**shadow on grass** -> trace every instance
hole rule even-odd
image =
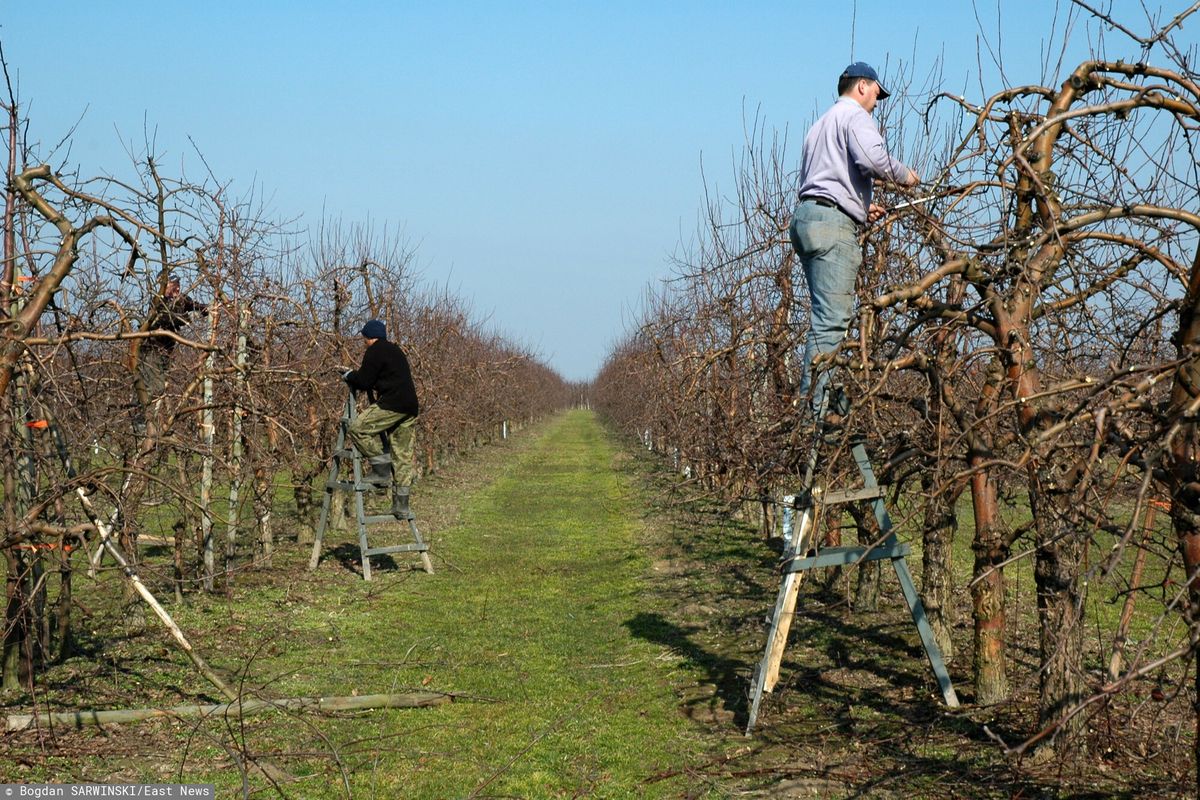
[[[715,686],[716,696],[726,711],[735,713],[735,721],[744,720],[747,710],[745,681],[738,673],[746,668],[742,661],[728,658],[712,652],[694,642],[692,636],[701,630],[700,628],[682,628],[658,613],[641,612],[623,624],[634,636],[669,648],[705,671],[707,682]]]
[[[362,576],[361,552],[357,544],[346,542],[337,545],[326,553],[322,558],[333,558],[344,568],[360,577]],[[389,554],[371,556],[371,568],[373,572],[382,571],[397,571],[402,568]]]

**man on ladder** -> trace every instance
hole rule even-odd
[[[799,393],[803,396],[811,391],[813,412],[820,411],[829,372],[823,373],[813,384],[811,366],[814,356],[834,350],[845,337],[852,316],[857,272],[863,260],[859,235],[867,224],[883,217],[885,210],[871,201],[875,178],[910,187],[920,183],[916,172],[888,154],[880,132],[871,115],[878,101],[889,96],[875,70],[863,61],[848,65],[839,78],[837,102],[815,122],[805,137],[800,175],[799,199],[790,228],[790,241],[802,264],[811,300],[810,329],[806,342]]]
[[[864,487],[845,491],[827,491],[825,473],[830,465],[819,458],[834,416],[845,417],[851,409],[843,391],[828,391],[829,369],[813,379],[812,364],[815,355],[834,351],[845,338],[852,316],[857,272],[862,262],[861,236],[867,225],[885,215],[885,210],[871,201],[875,178],[911,188],[921,181],[915,171],[889,155],[871,114],[879,101],[889,96],[873,67],[858,61],[845,68],[838,81],[838,102],[815,122],[805,138],[800,178],[799,200],[790,228],[790,240],[804,270],[811,300],[810,329],[806,343],[799,394],[811,396],[811,408],[816,417],[816,428],[796,503],[801,516],[781,562],[782,580],[770,621],[765,651],[752,681],[746,733],[754,731],[764,693],[775,687],[796,606],[800,580],[805,570],[890,559],[947,706],[956,707],[959,703],[905,561],[909,548],[897,540],[863,439],[852,438],[847,443]],[[821,509],[870,500],[883,538],[870,547],[821,547],[815,532]]]
[[[361,333],[367,345],[359,369],[345,372],[343,378],[353,390],[370,392],[373,396],[373,403],[355,417],[347,432],[354,447],[369,461],[371,471],[363,480],[379,487],[382,492],[392,483],[392,514],[400,519],[409,519],[409,496],[413,478],[414,427],[419,413],[419,405],[407,358],[399,346],[387,339],[386,326],[381,320],[372,319],[363,326]],[[387,436],[391,455],[384,452],[382,436]]]

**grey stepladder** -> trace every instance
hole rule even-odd
[[[782,579],[770,622],[765,650],[752,682],[746,735],[750,734],[756,725],[764,693],[772,691],[778,680],[783,656],[796,608],[800,584],[807,570],[824,567],[843,566],[884,559],[890,560],[946,705],[955,709],[959,702],[906,562],[910,547],[897,540],[884,500],[885,490],[879,486],[867,453],[865,441],[860,437],[850,439],[850,452],[863,483],[862,488],[831,492],[814,478],[825,432],[818,426],[803,478],[803,487],[795,502],[798,515],[791,537],[786,543],[780,566]],[[873,547],[857,546],[819,547],[815,531],[823,509],[841,504],[871,501],[882,539]],[[831,388],[825,397],[843,415],[849,411],[849,404],[840,388]],[[825,418],[823,404],[817,419]]]
[[[355,396],[352,390],[348,396],[344,412],[340,421],[326,484],[322,509],[308,569],[313,571],[319,563],[325,531],[328,525],[333,496],[336,491],[353,491],[359,547],[364,581],[372,580],[370,557],[403,552],[419,552],[425,573],[433,573],[428,544],[423,541],[411,509],[399,514],[366,514],[364,493],[374,491],[378,486],[363,481],[363,457],[347,440],[349,426],[356,416]],[[415,542],[406,544],[371,547],[368,541],[368,526],[406,521]],[[350,470],[351,480],[342,480],[342,469],[348,465]]]

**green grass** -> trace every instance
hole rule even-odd
[[[683,779],[645,780],[695,759],[707,747],[696,726],[679,713],[676,688],[688,669],[634,623],[645,608],[644,578],[651,562],[638,543],[643,531],[629,481],[612,466],[618,453],[590,413],[576,411],[557,418],[532,445],[511,450],[496,479],[461,496],[462,514],[451,525],[431,532],[436,575],[415,571],[416,558],[398,553],[393,569],[377,558],[373,583],[363,582],[335,553],[346,553],[347,534],[328,536],[326,556],[315,575],[301,573],[300,559],[283,555],[255,581],[243,580],[231,603],[205,596],[174,612],[209,659],[261,696],[347,695],[424,689],[457,694],[459,700],[436,708],[301,718],[277,714],[246,719],[241,725],[160,723],[121,732],[125,748],[154,750],[155,742],[171,741],[166,757],[112,759],[99,755],[67,765],[48,759],[27,776],[0,766],[8,779],[174,779],[217,783],[223,797],[240,787],[237,750],[249,751],[300,778],[282,790],[293,797],[359,797],[576,796],[614,797],[679,796]],[[140,692],[151,697],[134,705],[183,702],[171,686],[207,694],[173,652],[110,639],[97,644],[109,660],[126,662],[116,676],[76,663],[77,679],[96,688],[89,706]],[[68,688],[50,677],[46,690],[65,702]],[[413,504],[419,514],[434,498],[419,487]],[[251,773],[251,784],[263,786],[262,776]]]

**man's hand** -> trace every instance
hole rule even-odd
[[[880,219],[887,213],[885,208],[879,204],[871,203],[868,209],[868,222],[873,223]]]
[[[918,185],[921,181],[920,177],[916,171],[910,168],[909,178],[905,185],[910,187],[914,187]]]

